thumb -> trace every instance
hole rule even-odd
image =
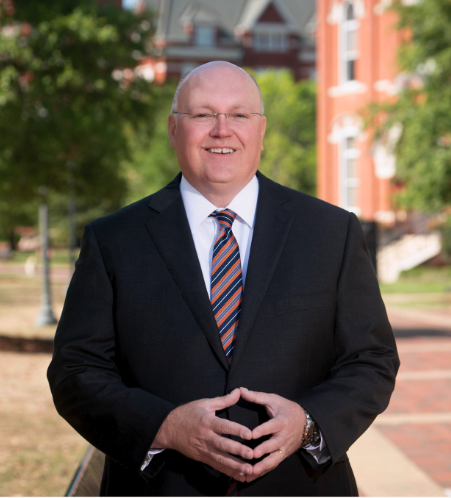
[[[230,393],[224,396],[213,398],[211,399],[211,403],[210,407],[215,411],[227,408],[236,404],[240,398],[240,389],[236,388]]]

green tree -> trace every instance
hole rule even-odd
[[[157,102],[155,86],[133,72],[138,60],[152,50],[149,40],[153,29],[149,12],[138,15],[107,4],[101,7],[97,2],[84,0],[62,0],[55,2],[20,0],[2,0],[0,7],[0,227],[9,234],[18,221],[30,220],[30,205],[38,200],[38,186],[44,185],[64,199],[73,191],[86,209],[94,209],[97,216],[121,207],[128,187],[119,163],[130,156],[130,141],[125,130],[137,130],[142,134],[150,135]]]
[[[316,83],[307,79],[295,82],[289,71],[267,71],[254,75],[261,89],[265,107],[265,115],[267,119],[267,129],[264,141],[264,149],[259,169],[263,173],[278,182],[292,188],[315,196],[316,188]]]
[[[176,82],[169,82],[157,89],[158,93],[158,109],[155,115],[155,128],[151,137],[143,130],[137,132],[131,129],[127,131],[131,146],[131,156],[122,162],[128,186],[128,192],[125,200],[127,204],[138,200],[162,188],[170,182],[180,170],[175,152],[170,146],[167,130],[167,119],[170,112],[176,86]]]
[[[376,137],[382,137],[396,124],[402,125],[402,134],[395,147],[397,166],[396,176],[405,184],[405,190],[396,197],[401,206],[427,211],[437,211],[451,202],[451,12],[451,3],[447,0],[424,0],[411,5],[398,2],[395,7],[399,15],[398,28],[408,33],[398,51],[398,63],[406,84],[394,102],[371,106],[368,116],[368,124],[376,125]]]

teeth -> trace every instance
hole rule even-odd
[[[229,153],[233,153],[234,151],[234,149],[226,148],[212,148],[207,150],[211,151],[209,152],[218,153],[226,154]]]

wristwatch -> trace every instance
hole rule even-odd
[[[306,423],[304,427],[303,439],[302,442],[301,447],[303,447],[316,443],[320,437],[320,433],[319,428],[317,424],[313,419],[309,413],[304,409],[306,417]]]

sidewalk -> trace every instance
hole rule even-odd
[[[350,449],[349,455],[361,494],[368,496],[451,496],[451,316],[445,311],[422,310],[414,308],[397,308],[390,306],[387,311],[395,333],[401,361],[401,366],[395,391],[388,409],[378,417],[373,425]]]

